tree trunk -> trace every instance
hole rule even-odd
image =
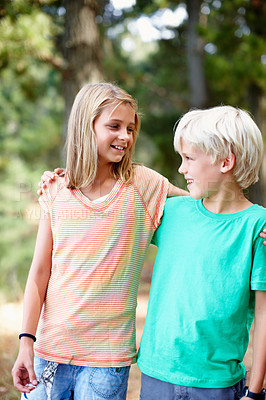
[[[187,54],[188,74],[188,78],[190,89],[190,103],[192,107],[203,108],[207,105],[208,100],[206,83],[203,64],[203,44],[197,32],[197,27],[199,23],[200,18],[200,14],[201,0],[186,0],[188,16],[187,35]]]
[[[255,82],[251,82],[248,89],[248,96],[249,108],[254,119],[257,124],[263,133],[263,91]],[[266,159],[264,154],[264,161],[260,173],[260,180],[256,184],[251,186],[248,191],[248,198],[254,203],[266,206],[266,192],[265,188],[266,174]]]
[[[64,0],[63,3],[66,11],[65,20],[65,29],[63,34],[59,43],[59,47],[66,63],[66,67],[63,71],[62,80],[62,88],[65,101],[64,132],[64,137],[66,137],[67,127],[67,123],[74,98],[82,86],[87,83],[100,82],[103,78],[101,59],[100,40],[100,36],[96,20],[99,4],[97,0]]]

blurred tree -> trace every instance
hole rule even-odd
[[[187,58],[188,78],[190,90],[190,106],[198,108],[205,108],[208,103],[208,98],[205,73],[204,68],[203,47],[204,43],[198,32],[198,27],[200,23],[200,16],[202,0],[186,0],[188,16],[186,44],[187,52]]]
[[[58,147],[61,143],[59,130],[63,105],[57,90],[59,86],[59,75],[50,68],[51,59],[56,66],[62,63],[60,57],[56,52],[53,43],[52,37],[59,33],[60,27],[52,23],[51,18],[40,10],[36,3],[32,3],[27,0],[1,2],[0,13],[0,77],[1,81],[0,102],[1,141],[0,170],[5,168],[12,159],[20,158],[28,162],[33,163],[42,159],[50,163],[59,156]]]
[[[205,2],[206,24],[200,26],[200,32],[206,43],[206,60],[205,69],[211,98],[214,104],[226,103],[241,107],[250,111],[261,130],[265,139],[265,121],[263,117],[265,110],[266,72],[265,51],[266,29],[265,21],[266,15],[266,3],[261,0],[238,0],[234,2]],[[263,172],[264,179],[249,188],[249,197],[254,203],[266,204],[266,171]]]
[[[100,10],[100,2],[95,0],[63,0],[61,7],[65,9],[64,20],[64,29],[62,35],[60,35],[57,42],[58,48],[63,56],[66,67],[62,71],[62,85],[65,102],[64,134],[66,135],[68,117],[73,103],[74,97],[82,86],[86,83],[100,82],[103,78],[102,61],[100,34],[97,23],[97,16]]]
[[[4,0],[0,7],[0,31],[1,35],[0,42],[0,70],[13,68],[17,77],[23,75],[23,85],[27,96],[31,96],[32,100],[39,94],[35,92],[39,86],[33,84],[29,71],[32,63],[45,63],[61,74],[62,89],[65,105],[64,132],[66,132],[67,120],[74,98],[79,89],[87,82],[95,82],[103,79],[101,46],[100,34],[97,22],[98,13],[103,11],[106,1],[86,0],[16,0],[11,2]]]
[[[134,57],[139,51],[139,46],[132,54],[132,62],[127,69],[125,82],[136,96],[145,111],[143,119],[143,129],[148,135],[153,143],[158,143],[157,150],[153,150],[154,158],[162,171],[172,169],[175,174],[176,169],[174,165],[166,167],[165,162],[172,159],[172,148],[165,147],[166,157],[161,151],[161,142],[167,143],[171,146],[172,137],[170,124],[175,114],[177,118],[191,107],[199,107],[212,106],[219,104],[230,104],[247,109],[251,112],[263,133],[265,123],[262,117],[265,111],[265,92],[266,88],[265,71],[265,33],[266,3],[261,0],[237,0],[233,2],[212,0],[188,0],[184,2],[176,0],[159,0],[149,1],[144,0],[138,1],[133,10],[124,12],[124,20],[132,18],[136,19],[149,15],[151,21],[161,39],[157,39],[155,51],[150,53],[139,62],[134,62]],[[186,7],[188,18],[175,26],[166,23],[162,27],[158,22],[168,8],[175,12],[179,7]],[[265,179],[258,184],[250,188],[250,199],[261,204],[266,204],[265,192],[263,201],[262,192],[262,186],[266,184]],[[162,126],[157,122],[161,118],[165,123],[165,129],[159,132],[157,128]],[[165,28],[168,32],[168,37],[163,35]],[[121,32],[120,36],[122,41],[125,33]],[[157,121],[152,125],[152,120]]]

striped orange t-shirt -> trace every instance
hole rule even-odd
[[[136,361],[135,320],[138,284],[145,256],[153,234],[160,222],[169,186],[168,180],[159,174],[143,166],[135,166],[134,179],[130,184],[124,184],[120,179],[104,201],[99,203],[92,202],[78,190],[67,189],[63,179],[58,179],[47,187],[40,199],[41,207],[50,214],[53,239],[52,269],[45,300],[38,328],[35,355],[50,361],[76,365],[106,367],[125,366]]]

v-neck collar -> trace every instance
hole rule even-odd
[[[92,201],[82,193],[80,189],[70,189],[70,192],[86,207],[92,209],[96,211],[100,211],[108,207],[114,200],[119,194],[123,187],[123,183],[121,179],[118,179],[112,189],[107,196],[107,198],[103,201],[98,203]]]

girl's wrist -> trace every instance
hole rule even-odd
[[[25,340],[25,338],[32,340],[34,341],[32,342],[36,342],[36,338],[33,334],[27,333],[22,333],[19,335],[19,339],[20,341],[23,337],[23,340]]]

